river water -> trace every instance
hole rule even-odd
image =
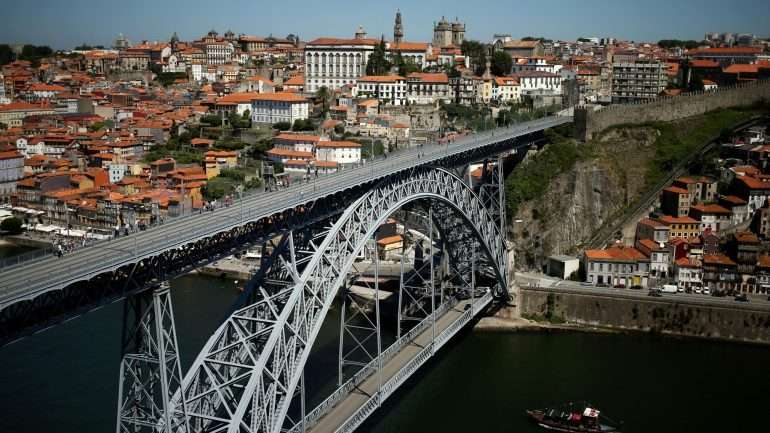
[[[625,432],[656,433],[677,432],[718,433],[767,431],[770,349],[765,347],[636,335],[601,335],[577,333],[504,333],[467,330],[447,346],[358,430],[372,433],[431,432],[454,433],[479,432],[538,432],[523,415],[524,410],[570,400],[592,400],[611,417],[625,421]],[[0,433],[39,433],[60,432],[89,433],[114,432],[120,351],[122,304],[117,303],[0,349]],[[187,369],[211,332],[220,324],[238,293],[232,281],[188,275],[172,282],[172,291],[183,369]],[[333,310],[320,336],[308,372],[309,392],[317,402],[336,377],[338,310]]]

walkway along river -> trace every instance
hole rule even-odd
[[[625,433],[713,433],[765,431],[770,379],[765,367],[770,364],[769,347],[635,335],[531,332],[512,333],[469,331],[462,333],[358,430],[365,433],[405,433],[538,432],[523,415],[524,410],[572,399],[591,399],[610,415],[626,421]],[[86,316],[0,349],[0,431],[17,433],[101,433],[114,431],[119,362],[122,303],[114,303]],[[231,281],[192,275],[173,281],[172,290],[183,365],[186,370],[205,341],[225,315],[238,292]],[[333,310],[321,335],[308,375],[311,404],[327,393],[336,376],[338,310]]]

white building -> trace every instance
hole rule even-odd
[[[208,41],[205,45],[205,50],[206,60],[209,65],[217,65],[229,63],[233,60],[233,55],[235,52],[235,48],[231,42],[223,41]]]
[[[664,279],[670,278],[672,276],[670,271],[671,257],[671,252],[665,244],[656,242],[650,239],[642,239],[637,242],[637,249],[647,256],[649,257],[650,265],[649,271],[651,278]]]
[[[293,124],[295,120],[301,119],[304,120],[309,117],[310,107],[310,102],[305,98],[293,93],[281,92],[277,93],[257,94],[253,96],[251,113],[253,122],[258,123],[267,123],[274,124],[280,122],[288,122]]]
[[[695,287],[700,287],[704,284],[702,283],[703,275],[702,265],[699,260],[691,259],[684,257],[679,259],[675,263],[675,278],[678,286],[686,290]]]
[[[365,76],[358,78],[356,86],[355,93],[361,97],[370,98],[376,98],[382,105],[390,105],[401,106],[406,104],[406,97],[407,87],[405,78],[397,75],[388,75],[384,76]]]
[[[492,89],[492,99],[501,102],[519,102],[521,97],[521,88],[518,79],[514,77],[495,77]]]
[[[319,38],[307,43],[304,50],[305,62],[305,92],[314,93],[321,87],[326,87],[332,90],[337,89],[347,84],[355,84],[357,79],[366,74],[366,66],[369,58],[379,41],[375,39],[366,38],[366,34],[360,28],[354,39],[325,38]]]
[[[640,251],[635,248],[621,245],[616,245],[604,250],[585,250],[584,267],[587,277],[586,282],[596,286],[623,286],[627,287],[638,286],[647,287],[650,260]]]
[[[314,135],[289,133],[282,133],[273,138],[273,146],[277,149],[291,150],[301,152],[314,153],[316,149],[317,144],[322,141],[328,141],[328,138]]]
[[[165,73],[186,73],[187,69],[186,63],[179,58],[176,54],[171,54],[168,58],[162,67],[162,71]]]
[[[15,151],[0,152],[0,203],[7,202],[12,194],[16,191],[16,182],[24,177],[24,156],[20,153]]]
[[[432,104],[439,100],[449,103],[453,100],[453,93],[449,83],[449,77],[444,73],[410,73],[407,78],[407,98],[410,104]]]
[[[349,141],[319,141],[316,146],[316,161],[332,161],[342,165],[349,165],[358,164],[361,160],[361,144]]]
[[[128,165],[119,163],[109,163],[106,167],[108,171],[110,183],[115,184],[121,181],[125,176],[128,171]]]
[[[541,56],[536,56],[532,57],[524,57],[515,59],[512,68],[513,73],[537,71],[540,72],[546,72],[554,74],[558,74],[562,68],[562,64],[552,63],[548,62],[546,58]]]
[[[559,95],[562,93],[561,76],[550,72],[534,71],[524,71],[512,75],[519,80],[520,86],[520,91],[522,95],[533,93],[545,93],[555,95]]]

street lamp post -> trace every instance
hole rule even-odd
[[[240,210],[240,218],[241,224],[242,226],[244,222],[243,201],[243,192],[244,188],[243,184],[239,184],[235,191],[239,194]]]

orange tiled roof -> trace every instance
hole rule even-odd
[[[300,134],[282,133],[275,137],[275,139],[280,140],[292,141],[299,142],[317,142],[321,140],[320,136],[305,134]]]
[[[225,104],[229,103],[240,104],[248,104],[252,102],[259,93],[253,92],[243,92],[239,93],[234,93],[221,97],[217,100],[217,104]]]
[[[651,252],[654,251],[666,251],[668,250],[664,247],[660,247],[662,246],[658,243],[650,239],[641,239],[643,240],[639,240],[639,243],[647,250]]]
[[[586,250],[585,254],[588,259],[593,260],[619,261],[630,262],[634,262],[642,260],[646,260],[646,256],[642,252],[635,248],[620,245],[622,246],[615,246],[602,250]]]
[[[313,152],[306,152],[290,150],[278,148],[274,148],[267,151],[268,156],[269,155],[294,159],[300,158],[309,159],[313,158]]]
[[[305,80],[303,75],[295,75],[284,82],[284,86],[302,86],[305,84]]]
[[[401,242],[403,242],[403,239],[401,235],[395,235],[393,236],[385,237],[378,240],[377,239],[377,244],[382,246],[389,245]]]
[[[376,39],[365,38],[363,39],[349,39],[337,38],[321,37],[307,43],[308,46],[321,45],[349,45],[353,46],[366,45],[377,45],[380,41]]]
[[[757,266],[763,268],[770,268],[770,256],[766,255],[761,255],[758,257],[758,261]]]
[[[308,102],[307,99],[294,93],[286,92],[278,92],[276,93],[267,93],[257,94],[252,100],[272,101],[289,102],[295,102],[299,103],[304,102]]]
[[[398,75],[385,75],[381,76],[363,76],[357,79],[358,82],[386,82],[391,83],[399,81],[403,81],[406,79]]]
[[[686,257],[682,257],[682,258],[676,260],[675,264],[679,267],[694,268],[698,268],[702,267],[702,264],[700,260],[694,259],[690,259]]]
[[[409,74],[407,78],[413,80],[418,81],[423,83],[440,84],[446,84],[449,80],[447,74],[443,73],[421,73],[416,72]]]
[[[657,229],[658,228],[666,229],[668,226],[652,219],[648,218],[644,218],[638,222],[638,225],[644,225],[652,227]]]
[[[689,191],[685,189],[679,187],[673,186],[669,186],[671,187],[664,188],[663,191],[678,194],[689,194]]]
[[[688,54],[697,55],[717,54],[736,55],[744,55],[759,54],[762,52],[762,48],[754,47],[719,47],[715,48],[700,48],[689,52]]]
[[[747,187],[751,189],[764,190],[770,190],[770,182],[764,182],[750,176],[746,175],[738,178],[737,177],[737,181],[744,183]]]
[[[692,218],[687,216],[680,217],[676,217],[665,215],[658,218],[658,220],[664,224],[668,225],[675,224],[698,224],[698,221]]]
[[[747,204],[747,201],[733,195],[729,195],[731,196],[725,196],[719,197],[723,200],[734,205],[743,205]]]
[[[719,205],[715,204],[698,204],[691,206],[691,209],[702,213],[715,214],[730,214],[731,212],[727,209]]]
[[[706,264],[717,265],[732,266],[736,266],[736,263],[730,259],[730,258],[723,254],[711,254],[703,256],[703,263]]]
[[[348,141],[322,141],[317,144],[317,148],[360,148],[361,144],[356,142]]]
[[[745,73],[758,73],[759,65],[753,64],[732,64],[723,70],[724,73],[732,74]]]
[[[744,231],[735,233],[735,237],[738,242],[742,243],[746,243],[759,244],[759,238],[755,234],[751,232]]]
[[[416,42],[402,42],[398,43],[390,43],[389,49],[393,51],[426,51],[428,48],[428,43]]]

